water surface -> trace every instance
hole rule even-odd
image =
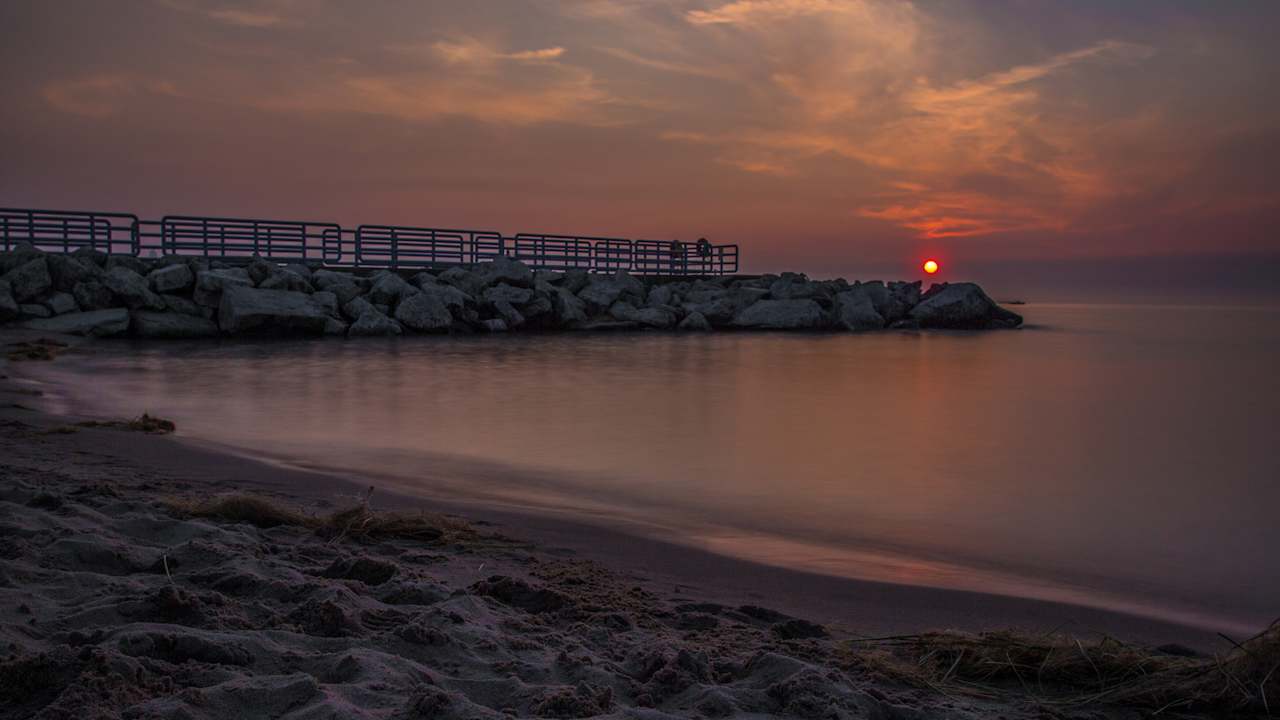
[[[1280,532],[1276,418],[1280,415],[1280,310],[1239,308],[1036,305],[1024,307],[1030,326],[1020,331],[984,333],[581,335],[248,343],[148,344],[100,343],[101,352],[50,367],[49,373],[108,414],[135,414],[144,410],[174,419],[183,433],[300,464],[353,470],[415,493],[456,495],[585,517],[764,562],[838,575],[1068,601],[1242,633],[1265,626],[1280,603]]]

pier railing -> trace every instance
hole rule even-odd
[[[297,262],[335,267],[366,268],[436,268],[484,263],[503,255],[517,259],[536,269],[561,270],[580,269],[595,272],[626,270],[635,274],[695,276],[736,274],[740,249],[734,244],[697,243],[532,233],[505,236],[495,231],[488,231],[366,224],[349,231],[337,223],[195,216],[166,216],[158,220],[143,220],[134,214],[122,213],[0,208],[0,250],[6,251],[25,241],[44,251],[69,253],[85,247],[110,254],[141,256],[190,255],[236,262],[258,256],[277,263]]]

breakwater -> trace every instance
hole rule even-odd
[[[442,270],[336,269],[301,263],[280,264],[256,257],[239,262],[181,255],[154,259],[108,254],[84,246],[72,253],[46,253],[26,243],[0,255],[0,321],[43,331],[107,337],[184,338],[258,334],[275,335],[384,336],[417,333],[662,330],[687,331],[742,330],[861,331],[920,328],[994,329],[1019,327],[1023,318],[997,305],[974,283],[937,284],[924,291],[920,282],[849,282],[843,279],[815,281],[800,274],[698,278],[638,276],[621,269],[613,273],[537,270],[504,255],[475,265],[456,265]]]

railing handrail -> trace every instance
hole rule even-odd
[[[14,208],[0,208],[0,249],[7,250],[20,241],[70,253],[73,248],[105,246],[107,253],[139,256],[145,251],[226,259],[245,259],[257,255],[273,261],[317,261],[328,267],[431,267],[445,265],[472,265],[510,254],[538,269],[581,269],[598,272],[630,271],[640,274],[728,275],[738,272],[739,248],[736,244],[715,245],[675,240],[637,240],[600,236],[522,232],[508,237],[494,230],[455,229],[361,223],[353,230],[329,221],[267,219],[223,216],[166,215],[157,220],[145,220],[132,213]],[[125,253],[116,252],[122,246],[129,250]],[[143,242],[158,238],[158,244]]]

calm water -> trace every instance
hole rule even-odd
[[[634,529],[753,559],[839,575],[1048,598],[1119,609],[1240,633],[1266,625],[1280,606],[1280,462],[1276,455],[1280,412],[1280,311],[1232,308],[1027,306],[1028,329],[986,334],[547,336],[133,346],[103,343],[104,353],[49,367],[52,377],[112,414],[156,413],[174,419],[185,434],[300,463],[360,471],[401,488],[626,522]]]

